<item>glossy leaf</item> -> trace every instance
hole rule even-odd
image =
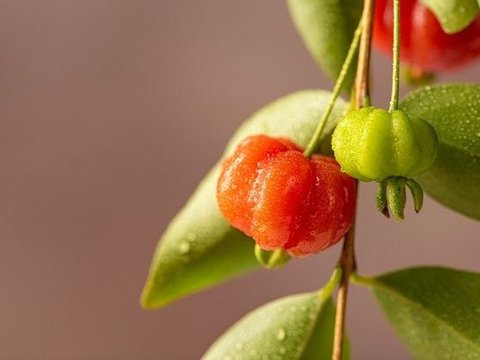
[[[466,28],[480,13],[480,2],[477,0],[422,0],[420,1],[433,12],[439,21],[443,29],[447,33],[456,33]]]
[[[294,23],[306,46],[310,53],[316,61],[333,81],[337,78],[351,43],[355,29],[359,22],[363,6],[363,1],[353,0],[337,1],[339,0],[288,0],[289,10]],[[350,91],[353,82],[356,66],[354,62],[345,82],[344,89]]]
[[[423,360],[447,360],[458,359],[467,360],[480,359],[480,274],[437,267],[420,267],[394,272],[375,278],[371,284],[378,300],[388,319],[416,359]]]
[[[335,317],[335,308],[332,299],[319,293],[307,293],[283,298],[267,304],[251,312],[233,326],[215,342],[201,360],[235,359],[306,360],[330,360],[332,352]],[[343,359],[349,359],[349,348],[346,344]]]
[[[445,85],[429,86],[411,93],[402,101],[400,107],[409,114],[420,117],[431,123],[436,130],[439,138],[440,144],[436,162],[430,170],[420,176],[418,180],[426,192],[441,203],[453,209],[476,219],[480,219],[480,85],[451,84]]]
[[[216,165],[200,184],[191,198],[170,224],[160,240],[154,255],[145,287],[142,294],[141,302],[143,307],[152,309],[160,307],[182,297],[246,272],[259,266],[254,255],[254,242],[243,234],[229,226],[218,210],[215,193],[219,169]],[[291,138],[302,146],[306,145],[330,97],[330,92],[316,90],[307,90],[288,95],[268,105],[254,115],[242,125],[230,142],[228,148],[230,152],[245,136],[262,133]],[[332,131],[334,122],[346,107],[346,103],[339,99],[327,128]],[[326,135],[322,149],[329,149],[329,137]]]

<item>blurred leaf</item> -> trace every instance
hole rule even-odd
[[[363,6],[363,1],[353,0],[346,0],[342,1],[334,0],[288,0],[289,10],[294,23],[308,50],[315,60],[333,81],[338,77],[352,40],[354,32],[360,20]],[[352,86],[355,74],[356,64],[354,63],[351,67],[343,89],[349,92]]]
[[[227,155],[233,152],[235,148],[245,137],[261,133],[279,137],[288,137],[303,148],[306,147],[331,97],[331,92],[323,90],[302,90],[283,97],[269,104],[257,112],[253,114],[251,118],[243,123],[230,140],[226,148]],[[333,154],[330,143],[331,135],[339,117],[347,110],[348,103],[339,98],[326,125],[323,137],[324,139],[320,147],[320,151],[325,154]]]
[[[201,360],[235,359],[308,360],[330,360],[332,356],[333,338],[335,319],[335,307],[330,297],[317,292],[289,296],[269,303],[248,314],[223,334],[210,348]],[[347,343],[344,348],[344,354],[343,359],[350,359],[349,347]]]
[[[419,0],[433,12],[439,21],[443,29],[447,33],[456,33],[466,28],[477,17],[480,12],[480,1],[476,0]]]
[[[401,109],[409,114],[417,116],[431,123],[437,131],[440,143],[437,160],[432,169],[421,175],[418,180],[426,191],[430,195],[444,205],[476,219],[480,219],[480,86],[467,84],[450,84],[444,85],[428,86],[409,94],[400,104]]]
[[[142,306],[149,309],[161,307],[175,300],[258,267],[254,254],[254,242],[240,232],[229,226],[219,212],[216,199],[216,187],[219,169],[217,164],[200,184],[191,198],[170,224],[162,236],[155,252],[141,300]],[[307,90],[288,95],[273,102],[259,111],[243,124],[227,146],[230,151],[244,138],[249,135],[262,133],[291,138],[302,146],[306,145],[331,95],[329,92],[320,90]],[[336,120],[347,106],[344,101],[338,100],[327,128],[331,131]],[[329,149],[329,136],[325,136],[322,149]]]
[[[453,360],[480,359],[480,274],[443,268],[427,267],[420,267],[390,273],[376,278],[372,281],[371,285],[380,304],[389,320],[407,346],[418,360]]]

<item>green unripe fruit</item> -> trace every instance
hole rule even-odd
[[[381,181],[392,176],[408,178],[412,178],[428,170],[433,164],[436,158],[438,142],[436,132],[430,124],[419,118],[412,116],[407,116],[403,111],[395,110],[390,112],[372,107],[366,107],[361,109],[349,111],[339,122],[332,137],[332,147],[334,151],[336,160],[340,163],[342,170],[351,176],[363,181]]]

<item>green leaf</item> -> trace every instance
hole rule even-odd
[[[219,170],[217,164],[200,184],[191,198],[170,224],[160,240],[154,255],[141,300],[142,307],[151,309],[161,307],[177,299],[246,272],[259,266],[254,255],[254,242],[240,232],[230,227],[220,214],[216,200],[216,186]],[[231,152],[240,140],[249,135],[263,133],[291,138],[302,146],[306,145],[332,93],[319,90],[306,90],[289,95],[277,100],[263,108],[242,125],[227,147]],[[331,131],[336,120],[346,108],[346,103],[339,99],[326,130]],[[329,136],[325,136],[322,149],[329,149]]]
[[[467,360],[480,359],[480,274],[437,267],[419,267],[390,273],[373,279],[370,283],[379,302],[387,317],[411,352],[415,355],[415,359],[424,360],[447,360],[458,359]]]
[[[456,33],[466,28],[477,17],[480,12],[480,1],[476,0],[419,0],[433,12],[439,21],[443,29],[447,33]]]
[[[269,104],[257,112],[238,129],[231,139],[226,148],[226,155],[230,154],[243,139],[248,136],[262,133],[279,137],[287,137],[291,139],[302,147],[306,147],[331,97],[331,92],[323,90],[304,90],[283,97]],[[327,154],[333,154],[330,143],[331,135],[339,117],[347,110],[348,103],[339,98],[325,127],[322,143],[320,147],[321,152]]]
[[[363,6],[363,1],[353,0],[346,0],[342,1],[334,0],[288,0],[289,10],[294,23],[308,50],[315,60],[331,79],[335,80],[337,78],[351,43],[355,29],[359,22]],[[345,82],[343,89],[349,91],[353,83],[356,66],[354,62],[351,67]]]
[[[440,145],[437,159],[432,169],[421,175],[418,180],[427,193],[444,205],[471,217],[480,219],[480,85],[450,84],[444,85],[429,86],[411,93],[401,102],[400,107],[409,114],[418,116],[431,123],[436,130],[439,137]]]
[[[228,330],[214,343],[201,360],[235,359],[308,360],[330,360],[332,356],[333,336],[335,317],[335,307],[330,297],[317,292],[289,296],[269,303],[248,314]],[[348,343],[344,348],[343,360],[350,359]]]

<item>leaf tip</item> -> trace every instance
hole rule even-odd
[[[139,299],[140,305],[143,310],[153,310],[155,307],[155,303],[152,298],[151,293],[149,290],[149,286],[147,284],[142,291]]]
[[[163,300],[158,293],[158,289],[154,289],[151,281],[147,280],[147,281],[141,293],[139,301],[140,305],[143,310],[156,310],[163,307],[167,305],[167,301]]]

